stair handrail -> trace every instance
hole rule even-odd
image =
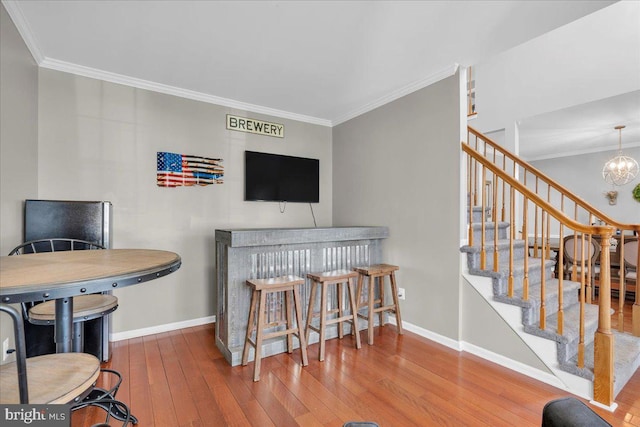
[[[467,153],[497,176],[507,182],[528,198],[549,212],[555,218],[560,222],[573,229],[582,233],[587,234],[601,235],[609,238],[615,233],[616,227],[608,225],[587,225],[574,220],[538,195],[527,187],[523,185],[516,179],[512,177],[483,156],[483,155],[471,147],[467,143],[462,142],[462,149]]]
[[[468,131],[480,138],[486,143],[507,157],[527,171],[539,178],[548,185],[554,188],[559,192],[595,216],[608,224],[612,225],[619,229],[633,230],[640,233],[640,224],[629,224],[620,222],[610,217],[574,194],[569,190],[527,162],[523,160],[485,135],[468,125]],[[470,146],[470,141],[462,144]],[[484,157],[479,152],[480,157]]]

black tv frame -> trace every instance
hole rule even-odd
[[[299,203],[319,203],[319,159],[299,157],[246,150],[245,155],[245,201],[269,201]]]

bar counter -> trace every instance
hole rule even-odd
[[[216,250],[216,285],[218,300],[216,312],[216,344],[228,362],[233,366],[240,365],[247,326],[251,294],[245,280],[275,277],[290,274],[305,278],[305,285],[301,288],[303,318],[306,319],[310,283],[306,278],[306,273],[344,268],[349,269],[353,266],[374,264],[382,261],[382,241],[390,235],[387,227],[356,226],[358,227],[252,229],[215,230]],[[263,357],[287,351],[283,337],[266,342],[263,347]],[[283,307],[283,301],[268,301],[269,310],[268,317],[277,318]],[[311,334],[310,344],[318,341],[317,334]],[[328,332],[328,338],[336,335]]]

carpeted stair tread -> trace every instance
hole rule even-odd
[[[540,295],[541,285],[539,282],[529,286],[529,297],[526,301],[522,297],[522,289],[514,289],[514,297],[508,297],[506,293],[495,295],[493,300],[521,307],[522,311],[522,326],[530,326],[539,322],[541,299]],[[545,285],[545,307],[548,314],[556,311],[559,303],[558,279],[548,279]],[[580,283],[563,280],[563,306],[567,307],[577,303],[579,295]]]
[[[539,326],[539,322],[530,326],[525,326],[525,331],[528,333],[550,339],[560,343],[566,344],[579,338],[579,327],[580,305],[577,303],[564,308],[564,315],[563,334],[559,335],[557,332],[558,323],[557,310],[553,308],[547,307],[547,312],[545,329],[541,330]],[[591,304],[585,304],[585,343],[593,340],[593,333],[597,328],[599,306]]]
[[[635,372],[640,365],[640,338],[631,335],[627,333],[621,333],[617,331],[612,331],[614,336],[614,396],[618,393]],[[592,342],[585,346],[584,363],[584,368],[577,368],[577,354],[568,361],[562,368],[567,371],[584,377],[593,380],[594,360],[594,343]]]

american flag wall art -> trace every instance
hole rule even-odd
[[[222,159],[216,159],[199,156],[181,154],[165,152],[157,152],[157,185],[161,187],[170,187],[218,184],[223,184],[224,169],[222,165]]]

